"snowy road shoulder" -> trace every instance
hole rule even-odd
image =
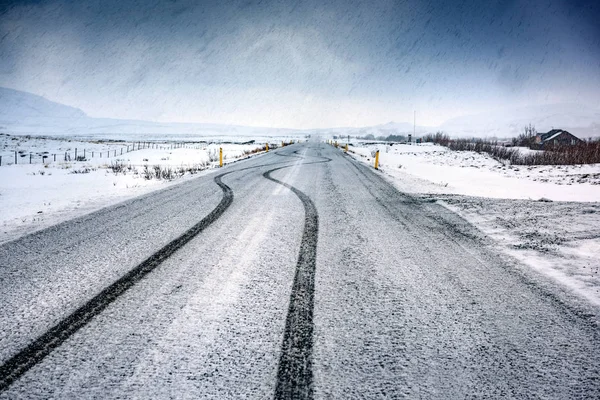
[[[396,186],[400,191],[438,202],[461,216],[491,238],[497,245],[499,250],[534,270],[549,277],[596,306],[600,306],[600,200],[600,185],[595,177],[600,173],[600,165],[513,167],[507,166],[485,155],[469,152],[454,152],[440,146],[426,145],[421,146],[397,145],[387,148],[383,145],[363,147],[354,147],[352,157],[364,163],[373,164],[372,152],[379,147],[382,175]]]
[[[600,306],[600,227],[600,203],[552,202],[543,202],[526,200],[492,199],[453,195],[436,195],[438,202],[466,219],[487,235],[492,238],[502,252],[515,258],[532,269],[552,278],[596,306]]]

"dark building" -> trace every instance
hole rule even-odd
[[[583,142],[582,140],[567,131],[560,129],[554,129],[546,133],[538,133],[535,138],[535,146],[531,146],[540,149],[550,146],[555,146],[576,145]]]

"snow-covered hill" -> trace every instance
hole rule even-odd
[[[136,120],[126,120],[89,117],[81,110],[51,101],[39,96],[29,93],[0,87],[0,132],[20,134],[85,136],[112,136],[122,134],[142,136],[146,139],[162,138],[164,135],[175,136],[179,139],[189,136],[201,137],[246,136],[293,136],[299,131],[287,129],[252,127],[229,125],[194,123],[164,123]]]
[[[29,93],[6,88],[0,87],[0,121],[5,122],[18,122],[24,119],[33,118],[46,118],[50,117],[60,119],[64,118],[75,119],[84,118],[88,116],[81,110],[76,108],[53,102],[42,97]]]
[[[0,132],[23,134],[37,134],[83,136],[139,135],[149,140],[167,135],[181,139],[187,136],[204,137],[230,137],[303,136],[307,134],[315,134],[323,137],[340,136],[363,136],[386,137],[390,135],[407,135],[413,133],[413,123],[401,122],[389,122],[384,124],[366,127],[342,127],[323,129],[300,130],[197,123],[163,123],[135,120],[124,120],[88,117],[82,110],[54,102],[33,94],[0,87]],[[523,127],[532,123],[540,133],[555,128],[565,129],[582,138],[593,137],[600,137],[600,109],[574,104],[553,104],[500,110],[474,115],[463,116],[449,120],[438,127],[416,125],[416,137],[441,130],[453,137],[493,137],[504,138],[513,137],[522,132]]]

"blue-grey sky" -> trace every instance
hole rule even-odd
[[[0,0],[0,86],[31,92],[85,110],[90,116],[185,122],[205,122],[295,128],[372,125],[392,121],[411,121],[415,109],[421,125],[436,125],[452,117],[507,107],[557,103],[578,103],[600,109],[600,2],[596,0],[534,0],[280,1],[267,1],[45,0],[13,2]]]

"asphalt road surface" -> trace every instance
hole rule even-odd
[[[204,398],[293,399],[410,398],[438,399],[463,398],[600,398],[600,332],[597,311],[540,277],[495,252],[487,239],[466,222],[440,206],[396,191],[379,173],[349,158],[340,150],[319,142],[285,147],[183,183],[50,228],[0,246],[0,398]]]

